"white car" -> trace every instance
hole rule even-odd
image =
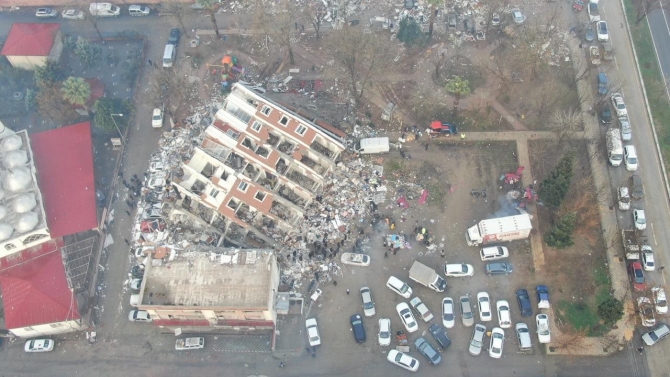
[[[479,356],[483,347],[483,339],[485,334],[487,330],[486,327],[480,324],[475,324],[469,347],[469,353],[474,356]]]
[[[48,352],[53,350],[55,342],[50,339],[33,339],[29,340],[25,343],[24,350],[25,352],[29,353],[44,352]]]
[[[618,205],[620,210],[629,210],[631,201],[628,187],[624,186],[625,187],[620,187],[617,192],[618,196]]]
[[[310,346],[317,346],[321,344],[321,341],[318,328],[317,322],[315,318],[310,318],[306,320],[306,326],[308,338]]]
[[[609,36],[608,29],[606,21],[598,21],[596,24],[596,28],[598,41],[605,42],[609,41]]]
[[[489,356],[493,358],[501,358],[503,350],[504,342],[504,332],[500,327],[496,327],[492,329],[490,341]]]
[[[491,25],[494,26],[499,26],[501,21],[500,14],[496,12],[492,14]]]
[[[374,316],[376,314],[374,302],[371,296],[371,292],[369,287],[362,287],[360,290],[361,297],[365,316],[368,317]]]
[[[614,108],[618,117],[628,116],[627,115],[627,109],[625,103],[621,94],[619,93],[613,93],[611,96],[611,100]]]
[[[665,292],[661,286],[652,288],[653,299],[657,313],[662,314],[666,314],[668,311],[668,305]]]
[[[538,339],[540,343],[550,343],[551,339],[550,333],[550,329],[548,317],[546,314],[539,314],[536,316],[536,320]]]
[[[159,108],[154,108],[152,118],[152,127],[154,128],[158,128],[162,127],[163,123],[163,111]]]
[[[343,253],[341,257],[341,262],[348,265],[359,266],[365,267],[370,265],[370,258],[368,255],[357,253]]]
[[[421,318],[426,322],[428,322],[433,319],[433,315],[424,304],[419,297],[414,297],[411,301],[410,299],[410,304],[415,311],[419,316]]]
[[[148,312],[143,310],[131,310],[128,317],[129,321],[134,322],[151,322],[152,320]]]
[[[520,9],[516,8],[511,10],[512,17],[515,24],[516,23],[518,25],[523,24],[525,20],[525,16],[522,13]]]
[[[646,228],[646,219],[645,215],[644,210],[639,209],[635,209],[634,211],[633,209],[633,218],[635,226],[636,229],[641,230],[645,230]]]
[[[460,263],[458,264],[446,264],[444,269],[446,277],[462,277],[473,276],[474,272],[473,266],[469,264]]]
[[[479,292],[477,295],[478,306],[480,319],[482,321],[492,321],[491,304],[489,295],[485,292]]]
[[[650,246],[646,245],[642,247],[642,264],[645,271],[654,271],[655,269],[655,260],[653,252]]]
[[[378,340],[380,346],[390,346],[391,342],[391,324],[390,319],[386,318],[379,318],[379,327]]]
[[[396,306],[396,310],[398,313],[407,331],[410,333],[414,332],[418,330],[418,325],[410,309],[408,303],[402,302]]]
[[[74,9],[66,9],[68,10],[63,10],[61,14],[63,19],[77,20],[81,20],[84,19],[85,15],[83,11]]]
[[[500,300],[496,303],[498,318],[499,326],[502,328],[511,328],[511,315],[509,303],[505,300]]]
[[[638,167],[638,160],[636,152],[635,146],[631,145],[625,145],[624,148],[624,158],[625,166],[627,171],[636,171]]]
[[[167,183],[165,178],[156,177],[154,178],[150,178],[147,184],[147,188],[152,189],[162,189],[166,184]]]
[[[632,139],[632,128],[629,121],[628,117],[619,117],[619,122],[621,130],[621,136],[623,141],[631,141]]]
[[[455,324],[455,318],[454,303],[453,299],[449,297],[445,297],[442,301],[442,316],[443,326],[447,328],[453,328]]]
[[[601,20],[601,18],[598,9],[598,3],[596,2],[589,2],[588,7],[587,5],[587,10],[589,17],[590,22],[596,22]]]
[[[38,8],[35,14],[36,17],[41,18],[55,18],[58,16],[58,12],[55,10],[51,8]]]
[[[129,285],[130,289],[134,291],[138,291],[141,289],[142,279],[143,278],[134,278],[130,281]]]
[[[418,360],[406,354],[401,352],[394,349],[388,351],[387,360],[394,364],[410,371],[414,372],[418,370],[420,364]]]
[[[409,298],[412,294],[412,290],[410,286],[406,283],[399,279],[393,276],[390,276],[386,284],[387,287],[404,298]]]

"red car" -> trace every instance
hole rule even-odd
[[[633,282],[633,286],[635,291],[642,291],[646,289],[645,279],[642,266],[639,261],[635,261],[629,265],[629,271],[631,275]]]

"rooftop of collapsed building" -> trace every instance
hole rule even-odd
[[[141,301],[142,306],[218,307],[267,307],[273,270],[272,264],[276,263],[275,256],[272,250],[262,249],[247,250],[194,246],[185,251],[170,249],[169,253],[163,253],[161,260],[150,257],[145,270]],[[253,275],[254,279],[247,279]]]

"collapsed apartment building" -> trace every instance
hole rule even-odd
[[[319,195],[340,154],[345,150],[344,133],[336,128],[317,119],[311,119],[300,111],[275,102],[260,94],[255,87],[242,83],[236,83],[216,114],[212,124],[207,127],[200,143],[172,177],[172,185],[180,194],[175,206],[179,211],[190,214],[221,231],[226,241],[238,246],[261,246],[274,245],[302,219],[306,209]]]

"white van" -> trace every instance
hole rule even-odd
[[[119,16],[121,11],[119,7],[110,3],[91,3],[89,7],[89,11],[92,16],[101,17],[114,17]]]
[[[165,47],[162,63],[163,67],[168,68],[173,66],[174,61],[176,57],[176,48],[175,46],[171,44],[167,44]]]
[[[204,348],[204,337],[190,337],[192,338],[177,339],[175,347],[176,350],[187,350],[200,349]]]
[[[355,152],[362,154],[369,154],[388,153],[390,149],[389,138],[387,137],[382,137],[378,138],[369,138],[361,139],[359,143],[356,145]]]
[[[132,16],[147,16],[150,14],[151,10],[148,6],[138,5],[130,5],[129,8],[129,15]]]
[[[481,249],[480,254],[481,260],[484,261],[495,260],[505,258],[509,256],[509,252],[507,247],[497,246],[487,247]]]
[[[406,283],[395,277],[391,276],[387,281],[386,286],[393,291],[398,294],[405,298],[409,298],[412,294],[412,289]]]

